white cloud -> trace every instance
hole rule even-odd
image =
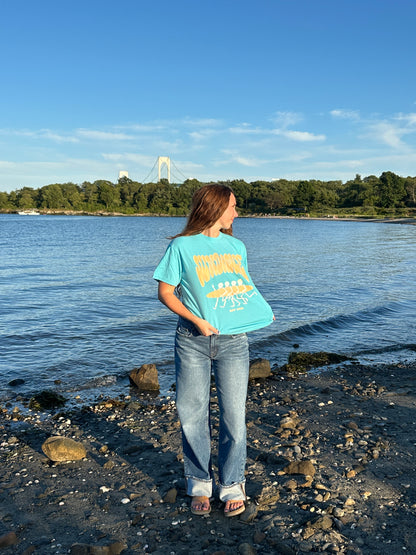
[[[236,162],[241,165],[249,167],[255,167],[259,165],[260,161],[253,158],[249,158],[241,156],[236,156],[232,159]]]
[[[194,140],[199,141],[211,138],[214,135],[218,134],[218,131],[213,129],[202,129],[198,131],[189,132],[188,135],[190,137]]]
[[[55,132],[48,129],[32,130],[19,130],[1,129],[0,134],[5,135],[11,137],[24,137],[37,140],[40,139],[45,139],[50,140],[57,143],[75,143],[79,142],[79,139],[70,134],[66,135]]]
[[[0,169],[3,170],[10,170],[14,168],[16,168],[17,164],[16,162],[4,161],[0,160]]]
[[[119,163],[127,163],[132,162],[136,164],[142,165],[146,167],[151,167],[155,161],[155,157],[151,156],[134,153],[102,153],[102,158],[109,161]]]
[[[274,132],[278,135],[282,135],[287,138],[299,142],[305,142],[324,141],[326,138],[326,136],[322,134],[316,135],[312,133],[308,132],[291,130],[277,130]]]
[[[198,119],[198,118],[194,119],[190,118],[185,118],[177,123],[181,124],[193,126],[198,127],[215,127],[222,126],[223,124],[222,120],[213,118],[202,118]]]
[[[401,113],[394,118],[395,119],[399,121],[403,121],[410,126],[416,125],[416,113],[403,114]]]
[[[356,168],[361,167],[366,163],[362,160],[350,160],[346,160],[326,161],[319,161],[314,163],[314,167],[319,168],[331,169],[333,168],[337,169],[338,168],[347,168],[352,169]]]
[[[235,134],[267,134],[271,133],[271,131],[266,129],[262,129],[257,127],[255,128],[251,126],[251,125],[247,123],[243,123],[228,129],[229,132]]]
[[[374,140],[385,144],[391,147],[397,149],[405,146],[401,138],[409,132],[393,123],[380,121],[369,125],[367,134],[370,138]]]
[[[103,141],[121,141],[134,139],[133,135],[129,135],[124,133],[119,133],[103,131],[92,130],[84,129],[78,129],[77,134],[82,137],[87,139]]]
[[[302,114],[294,112],[286,111],[277,111],[271,120],[282,128],[286,128],[290,126],[294,125],[300,122],[304,119]]]
[[[75,143],[79,142],[78,138],[75,137],[70,135],[61,135],[56,133],[49,130],[41,130],[39,133],[39,138],[43,138],[59,143],[63,143],[67,142],[71,143]]]
[[[341,109],[335,109],[329,112],[335,118],[349,120],[359,120],[360,116],[358,111]]]
[[[139,124],[123,125],[115,126],[115,129],[124,130],[134,131],[146,133],[165,130],[167,125],[159,123],[154,124]]]
[[[227,149],[223,149],[222,153],[227,156],[226,160],[216,162],[217,166],[226,165],[232,163],[236,163],[242,166],[249,167],[257,167],[268,162],[263,159],[248,156],[244,156],[241,152],[235,150]]]

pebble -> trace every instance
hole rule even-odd
[[[15,532],[8,532],[0,537],[0,548],[3,548],[11,546],[17,544],[19,540]]]
[[[257,555],[257,552],[255,548],[251,544],[247,543],[243,543],[239,545],[238,550],[241,555]]]

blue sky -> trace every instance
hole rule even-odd
[[[389,170],[404,176],[416,174],[416,89],[414,27],[416,19],[415,0],[160,0],[4,0],[0,28],[0,53],[2,80],[0,87],[0,192],[71,181],[77,183],[105,178],[116,183],[120,169],[128,171],[131,178],[142,182],[150,172],[158,156],[169,156],[177,169],[176,176],[194,177],[202,181],[236,179],[352,179],[357,173],[365,176]]]

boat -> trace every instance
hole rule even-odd
[[[32,210],[17,211],[19,215],[32,216],[39,216],[40,214],[39,212],[32,209]]]

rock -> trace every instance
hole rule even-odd
[[[300,461],[293,461],[283,470],[288,474],[292,475],[293,474],[299,474],[307,476],[314,476],[316,471],[314,466],[311,461],[307,460]]]
[[[324,516],[320,516],[313,520],[308,522],[307,526],[316,530],[328,530],[332,528],[333,522],[332,518],[328,515],[322,515]]]
[[[135,368],[130,372],[129,377],[130,383],[135,386],[142,391],[158,391],[160,388],[158,378],[158,374],[156,366],[153,364],[143,364],[139,369]]]
[[[240,519],[242,522],[247,523],[254,521],[258,514],[258,508],[254,503],[250,503],[246,506],[246,510],[241,514]]]
[[[288,364],[284,365],[281,370],[288,372],[290,374],[295,374],[307,372],[310,368],[330,365],[331,364],[338,364],[350,359],[345,356],[333,353],[321,352],[314,353],[298,352],[291,352],[288,359]]]
[[[123,542],[116,542],[107,546],[99,546],[84,544],[73,544],[69,550],[70,555],[118,555],[128,547]]]
[[[333,525],[333,521],[331,517],[327,515],[323,515],[316,518],[312,520],[307,522],[303,531],[302,536],[304,539],[308,539],[312,536],[319,530],[327,530],[331,529]]]
[[[271,545],[275,548],[275,552],[280,555],[296,555],[296,552],[290,547],[279,540],[274,538],[269,538],[268,543]]]
[[[29,401],[29,408],[36,411],[47,410],[54,408],[58,408],[64,406],[66,402],[65,398],[55,392],[47,390],[45,390],[32,397]]]
[[[176,502],[177,494],[178,492],[176,488],[171,488],[165,495],[163,499],[164,502],[169,504],[173,504]]]
[[[59,436],[52,436],[45,441],[42,446],[42,450],[49,459],[55,462],[69,461],[80,460],[86,456],[86,450],[82,444],[71,439]]]
[[[285,429],[296,429],[297,425],[299,424],[299,420],[298,418],[294,418],[290,416],[284,416],[280,421],[280,428]]]
[[[259,497],[259,502],[261,506],[268,506],[273,505],[279,500],[280,496],[280,492],[276,487],[272,486],[266,486],[268,487],[264,487]]]
[[[238,550],[241,555],[255,555],[258,553],[257,552],[253,546],[248,543],[243,543],[239,545]]]
[[[25,380],[23,379],[15,379],[13,380],[12,380],[7,384],[11,387],[16,387],[24,384],[25,382]]]
[[[17,544],[19,540],[18,539],[15,533],[16,532],[9,532],[0,537],[0,548],[3,548],[11,546]]]
[[[298,485],[296,481],[297,480],[290,479],[285,485],[286,489],[293,491],[297,489]]]
[[[254,533],[253,539],[254,543],[259,544],[264,541],[265,537],[266,539],[266,534],[263,532],[258,531]]]
[[[249,374],[249,380],[258,379],[263,379],[271,376],[271,369],[270,362],[266,359],[259,358],[254,360],[250,363]]]

